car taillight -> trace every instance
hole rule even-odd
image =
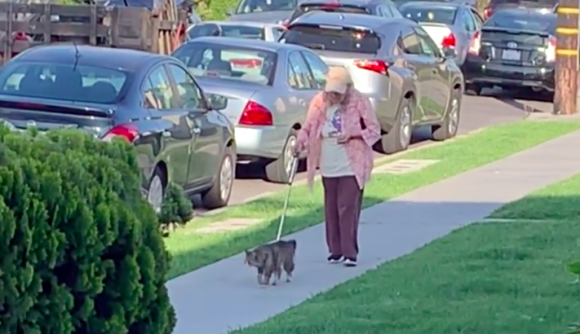
[[[16,32],[14,35],[14,41],[28,41],[28,36],[23,32]]]
[[[328,8],[336,8],[340,7],[340,3],[336,2],[332,2],[330,3],[325,3],[323,6],[323,7]]]
[[[481,47],[481,38],[480,31],[477,31],[473,36],[469,46],[468,53],[476,55],[480,53],[479,52]]]
[[[388,66],[384,61],[378,60],[354,60],[354,65],[359,68],[375,72],[384,75],[388,75]]]
[[[484,19],[489,19],[492,13],[492,12],[491,8],[487,8],[485,9],[484,10]]]
[[[129,143],[133,143],[138,137],[139,133],[136,127],[132,125],[124,124],[126,125],[119,125],[114,127],[107,132],[102,138],[102,140],[107,141],[111,141],[113,138],[118,137],[123,138],[129,142]]]
[[[253,101],[249,101],[246,105],[243,111],[242,115],[238,124],[247,125],[268,126],[273,125],[273,117],[271,112],[265,107]]]
[[[554,62],[556,59],[556,50],[557,42],[556,37],[552,36],[550,36],[548,46],[545,51],[546,62]]]
[[[455,48],[456,44],[456,39],[452,32],[450,34],[444,37],[441,43],[441,46],[444,48]]]

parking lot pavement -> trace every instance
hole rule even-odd
[[[551,112],[552,104],[547,102],[527,100],[511,96],[507,93],[499,90],[486,90],[483,96],[464,96],[462,107],[459,134],[465,134],[483,128],[504,123],[514,122],[523,118],[530,112]],[[230,205],[236,205],[272,192],[276,192],[284,189],[284,185],[270,183],[263,180],[264,174],[258,169],[245,166],[238,169],[238,178],[234,184]],[[427,129],[418,129],[414,135],[412,147],[417,147],[432,143]],[[296,181],[305,178],[305,172],[297,174]],[[197,209],[198,213],[204,213],[203,209]],[[377,154],[377,159],[383,155]]]

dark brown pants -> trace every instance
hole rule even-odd
[[[358,252],[358,228],[363,195],[363,190],[360,189],[354,176],[346,176],[342,177],[322,177],[324,190],[326,239],[329,251],[331,255],[342,255],[347,258],[356,259]]]

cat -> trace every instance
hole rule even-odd
[[[280,240],[275,242],[257,247],[253,250],[245,250],[245,263],[252,267],[257,268],[257,280],[259,285],[269,285],[272,274],[275,274],[275,278],[271,285],[276,285],[281,278],[282,268],[286,273],[287,277],[286,281],[290,283],[295,266],[294,259],[296,248],[296,240],[290,240],[286,241]]]

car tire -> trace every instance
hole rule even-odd
[[[210,210],[224,207],[228,204],[231,194],[235,177],[236,159],[236,155],[232,147],[226,147],[219,168],[218,172],[210,189],[202,194],[202,203],[203,207]]]
[[[458,130],[460,117],[461,105],[462,98],[461,89],[455,89],[452,93],[449,105],[444,116],[442,124],[432,126],[432,136],[433,140],[438,141],[442,141],[456,136]]]
[[[390,132],[382,136],[382,137],[375,145],[375,150],[385,154],[391,154],[408,149],[411,141],[412,131],[412,117],[413,113],[412,108],[413,104],[411,98],[407,98],[402,100],[398,110],[395,122]]]
[[[483,87],[480,85],[474,84],[471,84],[467,85],[465,90],[468,95],[471,95],[480,96],[482,92]]]
[[[292,129],[289,134],[286,141],[282,152],[279,158],[266,164],[265,169],[266,179],[271,182],[276,183],[282,183],[284,184],[289,182],[291,170],[293,155],[293,147],[295,147],[297,143],[297,131],[294,129]]]
[[[153,208],[156,213],[160,213],[163,202],[167,185],[167,176],[163,169],[157,166],[149,182],[146,193],[146,199]]]

